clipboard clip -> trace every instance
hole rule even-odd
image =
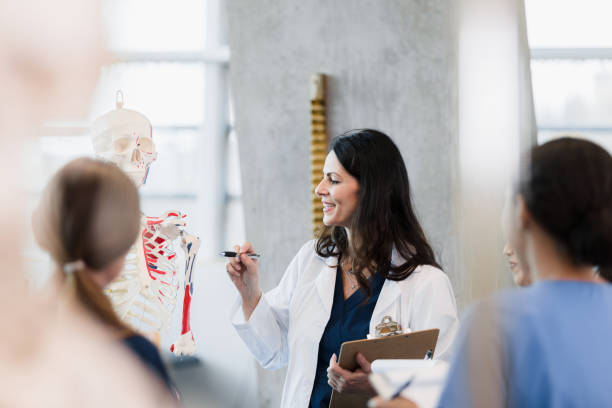
[[[401,334],[403,333],[401,326],[398,322],[393,321],[391,317],[387,315],[383,317],[381,323],[378,324],[375,329],[375,337],[383,337]]]

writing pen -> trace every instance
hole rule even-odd
[[[392,395],[389,399],[391,400],[396,398],[400,396],[401,392],[410,386],[416,376],[416,374],[415,374],[408,380],[401,385]],[[433,353],[431,349],[427,351],[424,360],[431,360],[433,356]]]
[[[416,376],[417,375],[413,375],[411,378],[404,383],[393,393],[389,399],[390,400],[392,400],[400,396],[402,392],[403,391],[410,386]]]
[[[239,253],[232,251],[224,251],[219,253],[219,255],[223,257],[235,258],[237,255],[241,255]],[[260,254],[252,253],[246,253],[250,258],[254,259],[258,259],[260,256]]]

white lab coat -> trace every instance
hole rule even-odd
[[[308,408],[317,364],[319,343],[331,313],[335,285],[337,257],[325,258],[318,256],[314,250],[315,240],[306,243],[290,263],[278,286],[263,296],[247,322],[243,317],[240,297],[232,309],[232,324],[254,356],[264,368],[276,369],[289,365],[284,385],[281,408]],[[442,271],[432,266],[424,265],[419,267],[404,281],[385,281],[374,309],[369,328],[370,334],[375,334],[375,326],[388,314],[403,327],[415,331],[436,328],[440,330],[434,358],[446,358],[458,327],[456,303],[450,281]],[[392,264],[399,264],[401,260],[394,251],[392,258]]]

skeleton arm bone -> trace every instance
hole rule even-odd
[[[197,236],[181,231],[181,247],[185,253],[185,289],[183,305],[182,328],[180,338],[171,347],[171,351],[178,355],[187,354],[193,354],[195,347],[195,342],[193,334],[190,327],[190,311],[191,301],[193,294],[193,269],[197,253],[199,249],[200,242]]]

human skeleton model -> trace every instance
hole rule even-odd
[[[190,327],[190,305],[193,293],[193,268],[199,245],[199,238],[185,231],[185,215],[177,211],[169,211],[159,217],[141,216],[141,233],[128,253],[123,271],[107,288],[107,292],[119,317],[125,322],[144,334],[149,334],[159,341],[161,332],[167,328],[171,319],[181,285],[177,276],[177,261],[173,243],[180,238],[180,246],[185,254],[185,264],[184,295],[182,315],[182,327],[180,337],[171,346],[171,351],[178,355],[190,355],[194,353],[195,345],[194,336]],[[116,109],[97,119],[93,124],[91,130],[91,138],[96,155],[116,163],[140,188],[146,181],[151,163],[156,160],[157,154],[153,140],[151,124],[145,116],[133,110],[123,109],[123,96],[120,90],[117,94]]]

